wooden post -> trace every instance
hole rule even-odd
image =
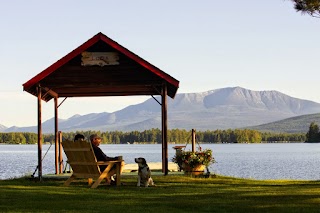
[[[192,152],[195,152],[195,150],[196,136],[195,129],[192,129]]]
[[[62,148],[63,150],[62,143],[62,132],[60,131],[58,132],[59,144],[59,169],[60,173],[63,173],[63,163]]]
[[[55,131],[55,174],[60,174],[59,165],[59,149],[58,126],[58,98],[56,97],[54,97],[54,107],[55,121],[54,125]]]
[[[41,94],[41,89],[40,85],[37,86],[38,104],[38,178],[40,182],[42,179],[42,117],[41,100],[42,92]]]
[[[165,174],[163,175],[168,175],[168,150],[167,131],[167,86],[164,82],[162,89],[162,129],[162,172]]]

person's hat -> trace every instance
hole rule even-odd
[[[101,139],[103,139],[97,134],[92,134],[90,137],[90,141],[91,141],[96,138]]]

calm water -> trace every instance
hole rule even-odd
[[[217,163],[210,167],[210,171],[221,175],[245,178],[260,179],[280,179],[313,180],[320,180],[320,144],[314,144],[295,143],[291,144],[202,144],[201,148],[212,148]],[[35,171],[37,163],[37,145],[0,145],[0,179],[5,179],[27,175],[31,175]],[[142,157],[146,158],[148,162],[161,162],[161,145],[126,145],[101,145],[101,147],[107,155],[111,156],[122,155],[127,163],[134,163],[134,157]],[[54,173],[54,145],[49,150],[43,161],[43,174]],[[169,162],[175,154],[175,150],[171,148],[176,145],[169,145]],[[43,156],[50,146],[51,145],[43,145]],[[189,144],[186,149],[192,149]]]

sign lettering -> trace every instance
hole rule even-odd
[[[115,65],[119,65],[119,56],[117,52],[82,52],[82,59],[81,57],[82,62],[81,65],[84,66],[92,66],[96,65],[101,66]]]

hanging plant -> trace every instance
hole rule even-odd
[[[206,149],[202,151],[200,151],[202,150],[193,152],[191,151],[184,151],[182,150],[178,152],[176,152],[176,155],[172,158],[172,162],[177,163],[181,169],[185,169],[186,167],[193,168],[203,165],[207,167],[212,164],[215,163],[215,160],[212,154],[212,150],[210,149]]]

